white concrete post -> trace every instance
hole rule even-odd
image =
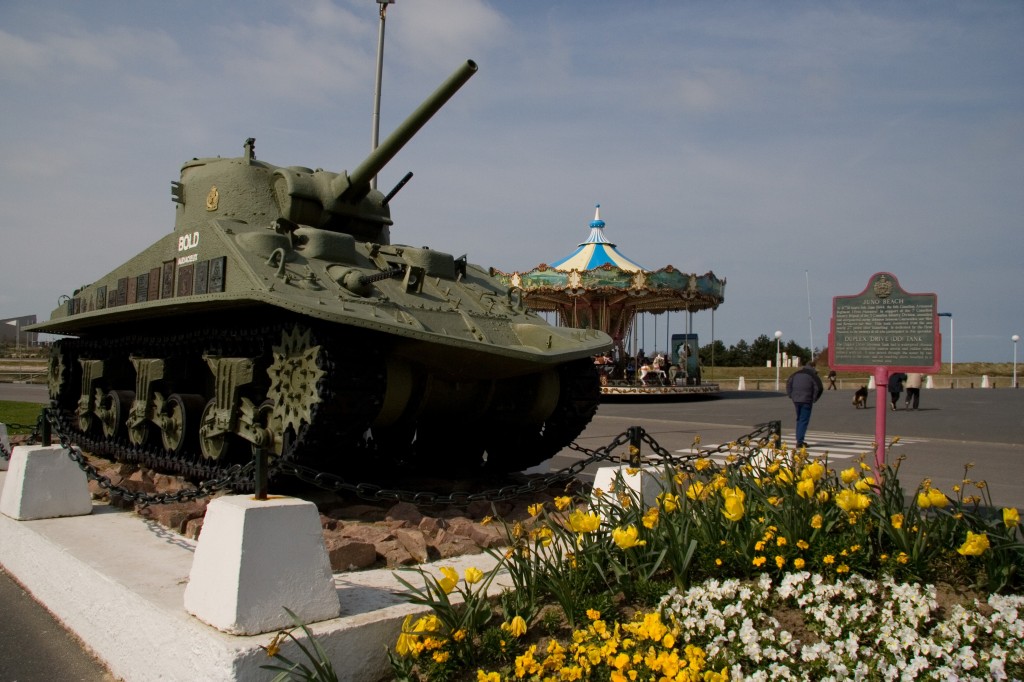
[[[275,497],[260,501],[249,495],[219,497],[209,504],[196,550],[184,596],[185,609],[204,622],[230,634],[255,635],[293,626],[293,622],[283,608],[288,607],[305,624],[339,617],[340,607],[316,505],[296,498]]]
[[[17,520],[28,520],[87,515],[93,511],[86,473],[69,457],[66,450],[60,445],[47,446],[18,446],[13,449],[0,500],[0,513]]]
[[[596,470],[590,504],[591,509],[599,509],[597,491],[601,490],[606,499],[618,499],[614,496],[621,494],[630,494],[644,505],[644,509],[657,505],[657,496],[671,489],[671,484],[666,478],[666,468],[657,466],[647,465],[638,469],[625,466],[606,466]]]

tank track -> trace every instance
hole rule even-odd
[[[222,329],[209,328],[204,331],[141,336],[132,335],[61,340],[55,347],[50,369],[51,401],[59,420],[60,429],[79,447],[94,454],[117,461],[135,464],[198,481],[221,477],[233,464],[250,461],[252,446],[240,438],[226,456],[213,460],[203,456],[195,437],[189,437],[187,446],[177,453],[162,447],[158,438],[149,440],[145,446],[132,444],[123,428],[112,437],[79,428],[76,408],[82,389],[80,359],[102,359],[114,365],[126,366],[129,356],[186,358],[196,365],[204,352],[230,357],[257,358],[256,374],[265,374],[272,361],[272,347],[291,324],[281,323],[257,327]],[[379,408],[385,377],[379,372],[380,362],[368,357],[365,345],[357,349],[353,340],[342,342],[323,329],[310,329],[312,343],[320,347],[315,362],[320,371],[315,386],[315,399],[306,399],[310,420],[303,420],[298,428],[287,428],[279,456],[281,460],[314,463],[319,454],[328,449],[336,451],[347,443],[359,448],[361,437]],[[269,380],[261,376],[252,392],[252,400],[258,405],[265,397]],[[210,376],[200,381],[204,399],[212,399],[214,386]],[[104,389],[135,390],[122,376],[118,385],[114,379]],[[253,482],[239,483],[238,491],[252,490]],[[357,352],[364,361],[354,364],[350,361]],[[339,371],[339,363],[344,365],[345,371]]]
[[[598,374],[589,358],[563,364],[559,368],[560,390],[559,400],[552,414],[538,427],[493,425],[489,427],[486,442],[487,457],[486,468],[494,472],[521,471],[541,463],[554,456],[583,432],[596,413],[600,402],[600,386]]]

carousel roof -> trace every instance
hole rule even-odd
[[[573,270],[582,271],[592,270],[607,265],[618,268],[626,272],[637,272],[642,271],[646,269],[617,251],[616,245],[608,240],[604,233],[605,222],[600,218],[600,203],[595,207],[595,216],[590,225],[590,234],[586,241],[580,243],[575,251],[569,255],[550,264],[551,268],[562,271],[568,272]]]
[[[717,308],[724,300],[725,279],[719,279],[712,271],[702,275],[684,273],[670,265],[654,270],[646,269],[619,253],[604,232],[605,222],[601,220],[598,205],[588,238],[570,255],[550,265],[543,263],[529,271],[506,273],[491,267],[491,273],[506,285],[523,290],[528,306],[535,310],[572,310],[575,317],[581,306],[628,309],[656,313],[670,311],[696,311]]]

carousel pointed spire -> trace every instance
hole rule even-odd
[[[644,271],[643,267],[626,257],[617,250],[616,244],[610,241],[604,233],[605,223],[600,217],[600,204],[596,204],[595,217],[589,224],[590,232],[586,241],[579,243],[576,250],[571,254],[551,264],[554,269],[565,271],[575,270],[583,272],[607,265],[629,272]]]

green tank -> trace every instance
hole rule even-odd
[[[253,139],[246,140],[242,157],[195,159],[184,164],[171,192],[176,211],[174,231],[94,283],[80,288],[32,330],[72,336],[54,344],[49,367],[49,394],[66,431],[87,450],[196,478],[210,478],[259,451],[337,472],[356,471],[369,462],[379,469],[400,463],[466,476],[478,471],[520,471],[551,457],[580,434],[598,409],[599,387],[591,356],[612,346],[602,332],[551,326],[525,307],[521,290],[504,288],[490,272],[461,258],[425,247],[391,244],[391,197],[371,187],[371,180],[478,68],[468,60],[351,173],[276,166],[256,159]]]

